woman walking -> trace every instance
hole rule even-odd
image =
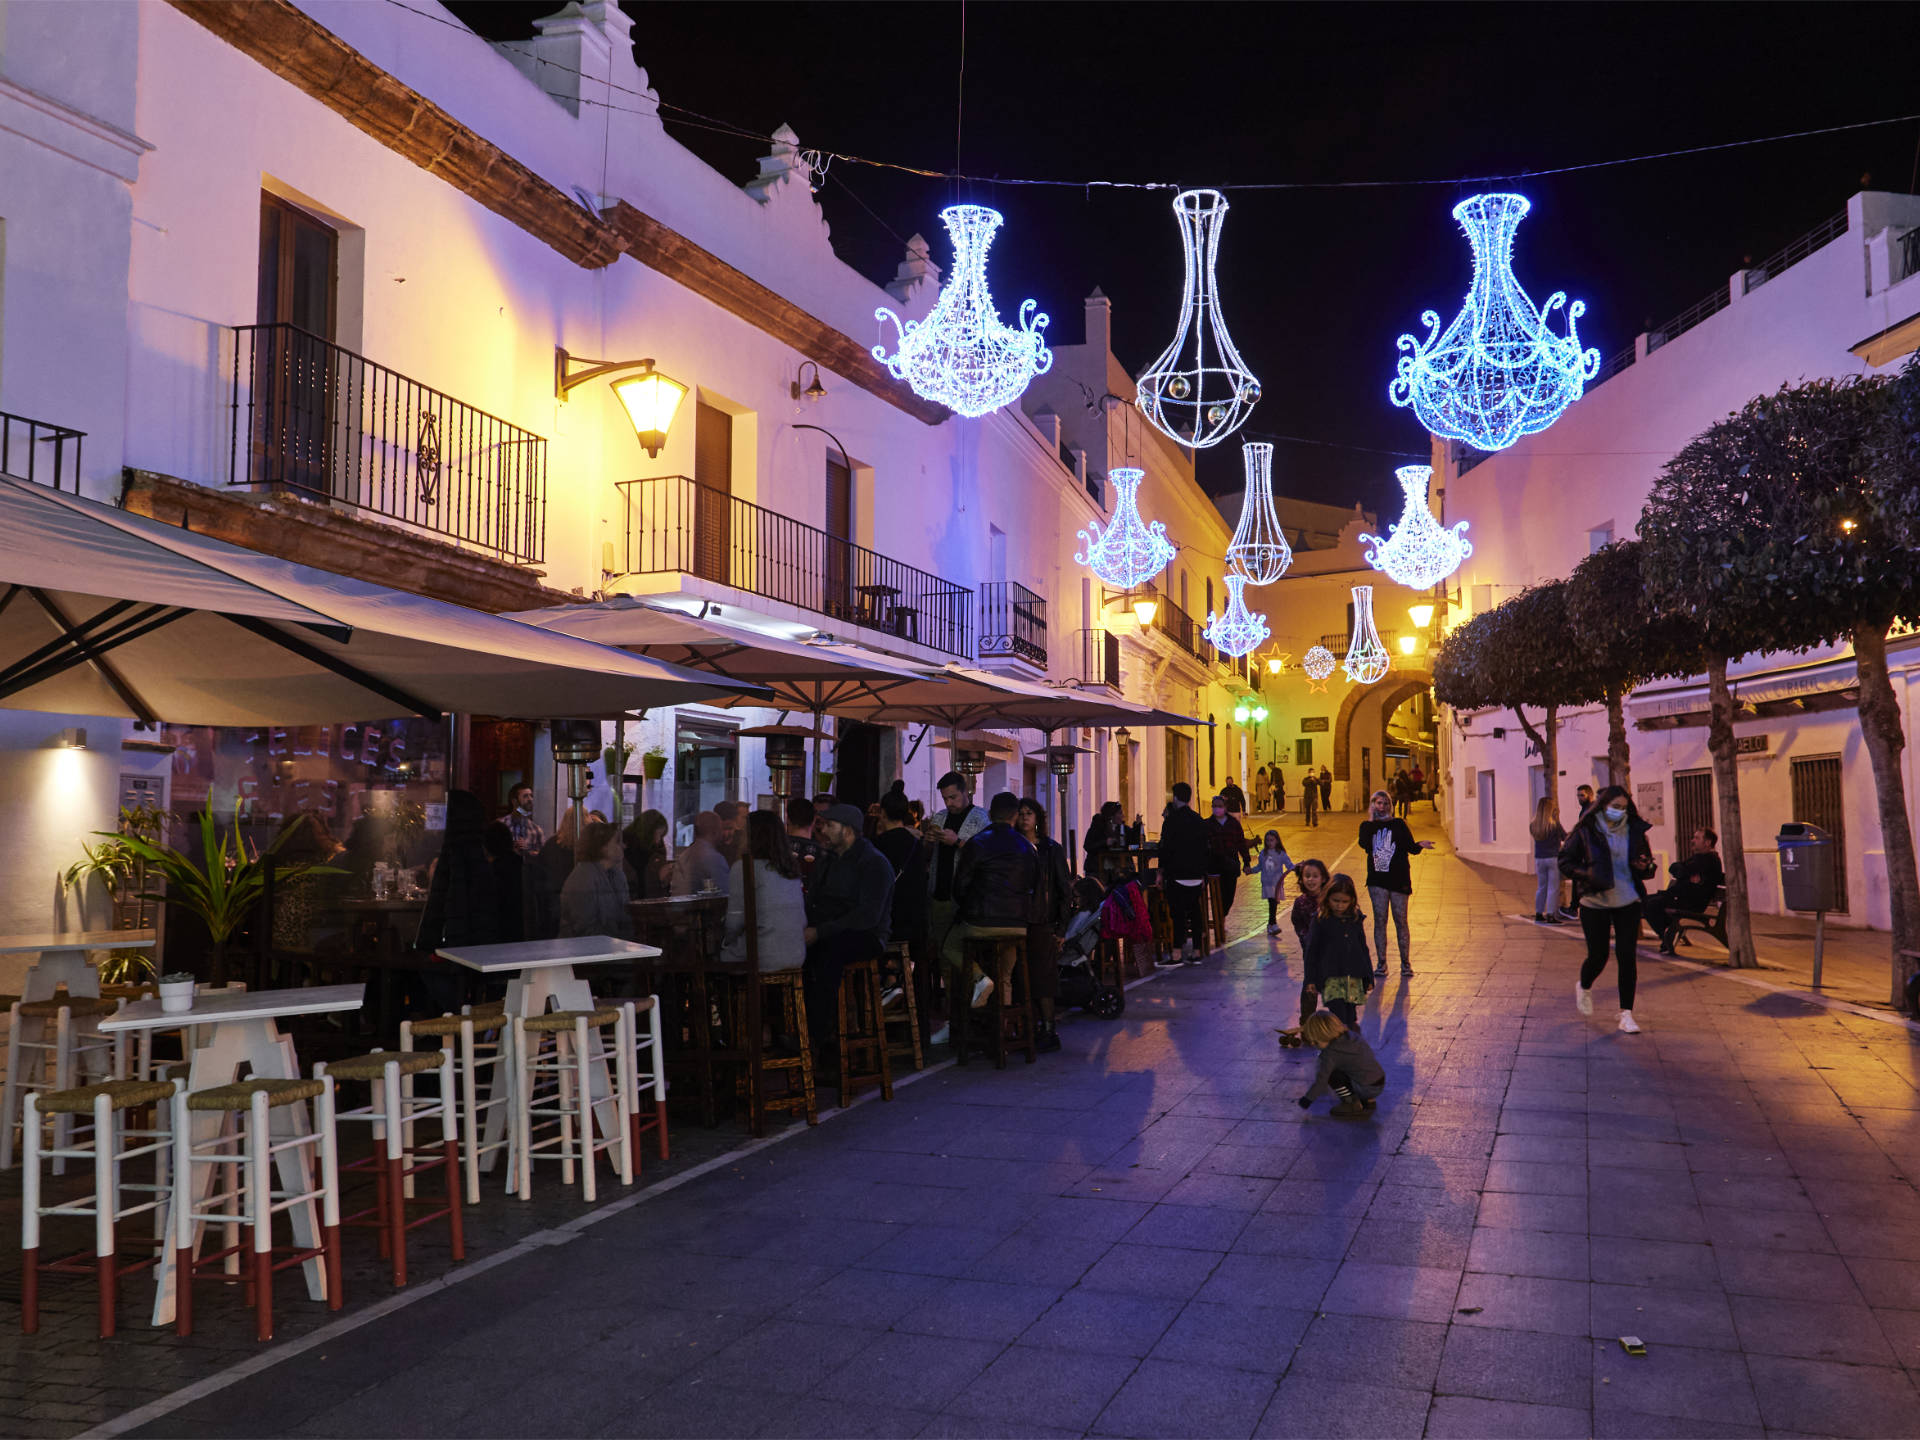
[[[1579,914],[1588,949],[1576,990],[1576,1003],[1581,1015],[1592,1014],[1591,987],[1605,966],[1611,937],[1618,969],[1619,1009],[1618,1029],[1627,1034],[1639,1033],[1632,1012],[1636,979],[1636,955],[1646,880],[1658,868],[1646,838],[1650,826],[1640,818],[1625,788],[1608,785],[1579,821],[1559,852],[1560,871],[1582,884]]]
[[[1544,796],[1538,801],[1529,829],[1533,840],[1536,873],[1535,922],[1558,925],[1564,923],[1559,913],[1560,874],[1558,857],[1567,837],[1565,829],[1559,824],[1551,798]]]

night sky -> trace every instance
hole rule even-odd
[[[1232,202],[1221,245],[1221,299],[1232,335],[1265,392],[1244,434],[1277,440],[1276,488],[1300,497],[1397,509],[1390,451],[1425,456],[1425,436],[1412,414],[1387,403],[1398,338],[1430,306],[1450,320],[1469,281],[1468,249],[1447,211],[1480,189],[1518,189],[1535,203],[1516,240],[1516,272],[1537,303],[1556,288],[1588,302],[1581,337],[1608,356],[1840,210],[1858,188],[1911,191],[1920,157],[1920,121],[1631,165],[1494,183],[1234,192],[1234,184],[1439,179],[1563,166],[1920,112],[1920,8],[1909,4],[1541,6],[976,3],[965,6],[965,86],[960,168],[975,176],[1074,180],[1061,188],[931,179],[835,160],[821,196],[841,258],[877,281],[891,277],[908,234],[926,233],[942,266],[949,256],[936,211],[958,196],[1005,212],[989,275],[1004,317],[1029,295],[1053,316],[1051,340],[1079,341],[1082,298],[1097,284],[1114,300],[1114,348],[1135,373],[1172,337],[1182,269],[1169,192],[1080,188],[1092,178],[1222,186]],[[763,135],[785,121],[811,146],[953,171],[961,42],[960,4],[718,4],[632,3],[636,57],[664,101]],[[668,112],[668,132],[739,182],[767,144],[716,132]],[[450,7],[488,38],[518,38],[555,5],[507,0]],[[1201,455],[1201,480],[1217,492],[1240,483],[1237,443]]]

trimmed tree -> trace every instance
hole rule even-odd
[[[1885,640],[1893,620],[1913,611],[1916,584],[1910,549],[1920,535],[1909,500],[1882,494],[1875,478],[1887,468],[1888,386],[1881,380],[1811,381],[1755,399],[1690,442],[1663,470],[1640,521],[1646,583],[1653,605],[1690,625],[1698,638],[1710,686],[1709,734],[1722,838],[1728,857],[1745,855],[1734,734],[1735,703],[1726,677],[1729,662],[1756,651],[1799,651],[1845,638],[1854,642],[1860,679],[1862,728],[1874,769],[1893,899],[1895,984],[1904,976],[1898,951],[1913,947],[1917,904],[1913,845],[1899,778],[1900,724],[1885,670]],[[1754,966],[1745,863],[1727,865],[1729,947],[1736,966]]]
[[[1578,649],[1593,673],[1607,711],[1609,782],[1631,790],[1629,745],[1624,716],[1624,701],[1629,691],[1652,680],[1696,673],[1701,663],[1697,642],[1686,626],[1656,612],[1649,601],[1642,572],[1643,546],[1639,540],[1614,541],[1583,559],[1569,577],[1566,598],[1568,620]]]

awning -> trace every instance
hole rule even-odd
[[[632,710],[736,694],[738,685],[502,618],[265,555],[43,486],[0,478],[0,707],[208,725],[302,724],[457,711],[521,718],[620,716]]]
[[[834,713],[872,723],[893,725],[927,723],[959,729],[978,727],[1051,731],[1070,726],[1183,726],[1201,724],[1194,718],[1139,705],[1102,691],[1084,690],[1072,685],[1053,685],[993,673],[955,663],[937,673],[944,685],[910,684],[898,686],[868,702],[857,702]]]
[[[1847,707],[1858,703],[1858,680],[1853,658],[1826,660],[1729,679],[1737,707],[1749,719]],[[1706,724],[1710,705],[1708,688],[1703,682],[1635,691],[1627,700],[1628,717],[1639,729],[1688,728]]]

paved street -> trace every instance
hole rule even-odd
[[[483,1255],[458,1280],[142,1424],[144,1435],[1525,1436],[1913,1435],[1920,1429],[1920,1070],[1911,1029],[1691,969],[1643,964],[1637,1038],[1615,1033],[1610,974],[1589,1021],[1571,1003],[1578,945],[1511,916],[1510,880],[1459,862],[1442,848],[1415,861],[1414,980],[1387,979],[1363,1018],[1391,1080],[1373,1120],[1347,1124],[1296,1109],[1312,1056],[1276,1051],[1272,1030],[1296,1014],[1300,962],[1291,934],[1269,944],[1254,884],[1242,882],[1238,941],[1225,960],[1136,986],[1123,1022],[1064,1025],[1065,1050],[1031,1068],[942,1070],[806,1133],[792,1134],[488,1269]],[[1352,816],[1334,816],[1309,847],[1288,824],[1289,847],[1353,871]]]

